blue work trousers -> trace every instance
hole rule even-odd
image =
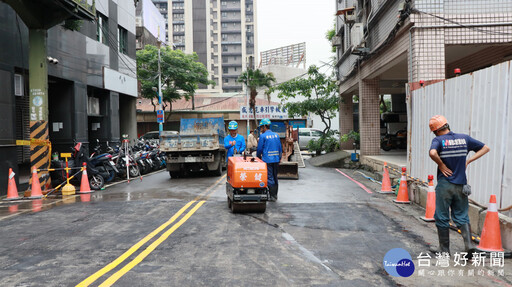
[[[278,180],[277,176],[278,172],[279,162],[275,163],[267,163],[268,177],[268,185],[269,187],[274,186],[278,186]]]
[[[450,214],[450,207],[451,209],[451,216],[453,221],[458,227],[469,222],[468,209],[468,197],[462,193],[463,185],[450,183],[445,177],[439,179],[435,189],[436,197],[436,208],[434,216],[436,225],[442,228],[449,228]]]

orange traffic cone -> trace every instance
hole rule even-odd
[[[399,190],[397,196],[398,197],[394,200],[392,200],[396,203],[411,203],[409,200],[407,184],[406,175],[406,168],[404,167],[402,167],[402,174],[400,182]]]
[[[76,193],[82,194],[87,193],[92,193],[89,182],[86,167],[87,169],[86,163],[83,163],[81,183],[80,187],[80,191]]]
[[[505,251],[502,247],[501,235],[500,228],[499,217],[497,209],[496,196],[491,194],[489,205],[482,230],[480,242],[477,248],[479,251],[496,252]]]
[[[43,197],[41,187],[39,180],[38,174],[36,169],[34,167],[32,176],[32,180],[31,197],[30,195],[29,199],[38,199]]]
[[[21,199],[18,195],[18,191],[14,177],[15,173],[12,170],[12,168],[9,168],[9,173],[8,178],[9,176],[8,183],[7,198],[3,199],[7,201],[17,200]]]
[[[386,194],[395,193],[392,191],[390,178],[388,169],[387,168],[387,164],[388,163],[384,162],[383,173],[381,189],[382,190],[377,193]]]
[[[434,186],[433,183],[433,175],[429,175],[428,178],[428,190],[426,208],[426,212],[424,217],[420,217],[423,221],[431,222],[435,221],[434,216],[433,218],[435,211],[435,203],[436,199]]]

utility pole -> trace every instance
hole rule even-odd
[[[163,104],[161,86],[161,42],[159,38],[160,31],[160,27],[158,27],[158,35],[157,39],[158,43],[158,100],[159,98],[160,111],[157,112],[157,120],[159,124],[159,136],[161,136],[163,130],[163,126],[165,119],[165,114]]]
[[[250,109],[249,105],[249,88],[248,83],[249,85],[249,77],[247,79],[246,90],[246,107],[249,109]],[[253,68],[253,56],[249,56],[248,58],[247,65],[247,70],[249,70]],[[250,134],[250,121],[249,117],[251,113],[250,114],[250,110],[249,111],[248,109],[247,128],[247,137],[245,138],[248,138]],[[248,72],[248,77],[249,75],[249,73]]]

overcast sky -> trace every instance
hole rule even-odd
[[[325,37],[326,32],[333,27],[335,10],[335,0],[255,0],[257,6],[258,44],[258,62],[259,60],[259,52],[294,44],[306,42],[306,48],[307,66],[314,64],[319,66],[322,65],[321,61],[326,62],[334,55],[330,51],[330,44]]]

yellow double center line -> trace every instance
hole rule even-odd
[[[149,234],[116,259],[78,284],[77,286],[88,286],[107,273],[118,266],[145,244],[179,218],[189,207],[195,203],[197,203],[181,220],[172,226],[135,258],[118,271],[105,280],[100,286],[110,286],[112,285],[125,274],[138,264],[152,252],[195,213],[213,193],[221,180],[225,179],[226,175],[224,175],[213,184],[209,188],[199,195],[193,200],[189,202],[183,207],[167,221]],[[198,202],[202,197],[204,199]]]

